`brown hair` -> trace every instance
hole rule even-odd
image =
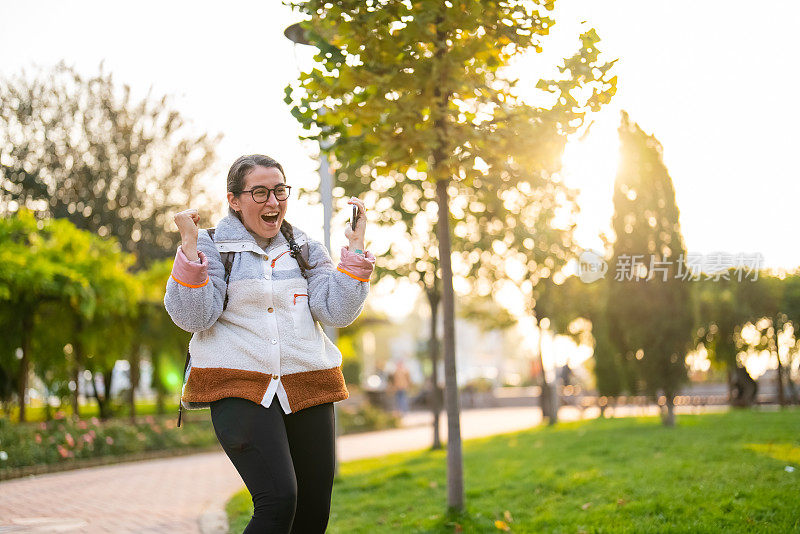
[[[269,168],[277,168],[283,177],[284,183],[286,182],[286,176],[281,164],[272,158],[268,156],[257,154],[240,156],[232,165],[229,170],[227,178],[227,190],[237,195],[241,193],[244,188],[245,179],[251,170],[258,166]],[[304,276],[306,270],[313,268],[302,255],[299,247],[294,240],[293,229],[292,225],[284,218],[280,230],[289,244],[290,255],[296,259]],[[229,208],[233,215],[242,221],[241,213]]]

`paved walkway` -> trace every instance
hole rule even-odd
[[[212,533],[224,531],[219,520],[223,517],[221,507],[230,495],[243,486],[239,476],[225,455],[219,452],[98,467],[8,481],[0,483],[0,533],[86,532],[91,533]],[[384,431],[341,436],[336,444],[340,461],[384,455],[388,453],[426,448],[432,444],[432,413],[416,412],[404,416],[404,428]],[[533,427],[541,422],[541,411],[536,406],[464,410],[460,418],[462,439],[500,434]],[[563,406],[558,415],[563,420],[581,419],[581,412],[577,409]],[[627,414],[618,410],[617,415],[653,414],[655,409],[634,408]],[[440,422],[440,439],[447,441],[447,418],[443,412]],[[584,418],[597,417],[597,409],[585,411]]]
[[[223,453],[204,453],[195,455],[103,466],[8,481],[0,483],[0,533],[15,532],[168,533],[199,533],[198,520],[207,509],[216,507],[243,485],[238,474]]]

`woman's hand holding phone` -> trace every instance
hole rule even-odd
[[[355,252],[359,250],[363,252],[365,248],[365,239],[366,219],[365,214],[366,208],[362,201],[356,197],[351,197],[347,204],[353,205],[353,214],[350,222],[345,230],[345,235],[349,242],[349,250]]]

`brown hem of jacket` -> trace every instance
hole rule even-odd
[[[329,369],[309,371],[284,375],[281,378],[292,412],[296,412],[305,408],[329,402],[334,402],[347,399],[349,396],[342,373],[341,366]]]
[[[186,402],[211,402],[227,397],[237,397],[247,399],[260,404],[273,377],[268,374],[259,372],[224,368],[212,368],[192,367],[181,399]],[[329,369],[308,371],[280,376],[288,398],[290,407],[293,413],[302,409],[320,404],[348,399],[349,395],[340,366]]]

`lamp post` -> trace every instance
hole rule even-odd
[[[319,143],[320,155],[319,159],[320,193],[323,206],[323,218],[324,246],[331,253],[331,220],[333,208],[333,196],[332,192],[333,182],[330,170],[327,152],[331,145],[330,141],[326,139]],[[313,46],[305,37],[305,32],[298,22],[287,27],[284,31],[284,36],[295,44],[295,48],[297,44]],[[328,325],[323,325],[324,332],[335,345],[339,334],[335,327]],[[340,436],[340,427],[337,407],[334,402],[334,424],[336,437]],[[339,465],[338,456],[335,452],[334,474],[339,474]],[[295,54],[295,65],[299,68]],[[319,111],[324,114],[324,108]]]
[[[328,251],[331,252],[331,222],[333,207],[333,197],[332,193],[333,183],[327,155],[327,151],[332,143],[328,140],[324,140],[319,143],[320,154],[319,161],[320,189],[321,200],[323,207],[323,220],[324,244]],[[314,46],[305,38],[305,32],[298,22],[287,27],[284,31],[284,36],[295,44]],[[323,329],[328,337],[335,343],[338,337],[337,329],[324,324]],[[324,108],[319,111],[324,114]],[[295,56],[295,63],[297,66],[297,61]]]

